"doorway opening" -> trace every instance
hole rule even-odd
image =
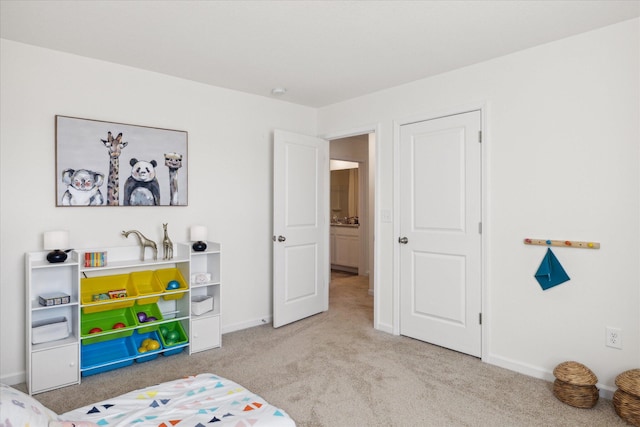
[[[351,274],[357,282],[368,281],[368,294],[374,297],[374,212],[375,176],[375,132],[356,135],[330,140],[329,145],[331,165],[330,180],[330,216],[331,221],[329,243],[331,277],[347,277]]]

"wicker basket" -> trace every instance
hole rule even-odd
[[[613,394],[613,403],[615,410],[619,417],[626,421],[626,422],[635,426],[640,427],[640,399],[619,389]]]
[[[554,376],[561,381],[575,385],[596,385],[598,380],[595,374],[583,364],[573,361],[569,361],[559,364],[553,371]]]
[[[633,369],[624,372],[617,376],[615,382],[619,389],[627,393],[640,398],[640,369]]]
[[[597,378],[593,372],[584,365],[573,361],[568,361],[560,364],[555,368],[553,372],[556,379],[554,383],[553,390],[554,395],[561,401],[569,405],[580,408],[592,408],[597,402],[599,398],[599,392],[596,386]]]
[[[561,401],[571,406],[582,408],[591,408],[596,405],[599,398],[599,392],[595,385],[575,385],[564,382],[560,380],[556,379],[554,383],[553,390],[554,395]]]
[[[640,427],[640,369],[634,369],[624,372],[617,376],[615,382],[618,387],[613,397],[613,402],[616,413],[624,420],[632,425]]]

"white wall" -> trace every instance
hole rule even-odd
[[[484,237],[485,241],[483,360],[548,380],[555,365],[565,360],[578,360],[593,369],[605,390],[613,391],[615,376],[628,368],[637,368],[640,362],[640,83],[639,53],[640,21],[636,19],[420,81],[319,109],[319,134],[335,134],[357,127],[378,125],[378,209],[393,212],[394,152],[394,121],[455,111],[471,105],[484,105],[486,138],[483,146],[485,173]],[[393,297],[398,283],[394,275],[394,223],[380,222],[376,239],[380,249],[377,261],[380,268],[376,289],[376,328],[393,331],[394,311],[398,309]],[[555,252],[572,280],[543,292],[533,276],[547,248],[523,245],[525,237],[598,241],[603,245],[600,250],[558,248]],[[621,351],[604,346],[605,326],[622,328],[624,347]]]
[[[68,228],[72,247],[78,248],[138,244],[120,236],[122,229],[137,229],[158,242],[162,237],[161,223],[169,222],[169,235],[175,242],[188,240],[188,227],[194,224],[208,225],[209,239],[222,243],[222,264],[223,332],[255,325],[271,318],[272,130],[278,128],[308,134],[316,134],[316,110],[292,104],[214,87],[131,68],[2,40],[0,63],[0,171],[1,175],[0,210],[1,237],[0,272],[0,379],[12,383],[22,381],[24,372],[24,252],[42,249],[42,232]],[[189,142],[189,207],[127,208],[123,207],[55,208],[55,143],[54,118],[56,114],[188,131]]]
[[[23,252],[41,249],[42,231],[69,228],[73,247],[131,244],[118,235],[122,228],[137,228],[159,241],[162,222],[168,222],[174,241],[187,240],[187,227],[198,222],[208,225],[211,239],[223,243],[224,331],[250,326],[271,315],[271,130],[281,128],[306,134],[347,135],[356,129],[376,129],[377,209],[393,212],[393,122],[403,118],[449,112],[468,105],[485,105],[485,253],[485,361],[547,379],[557,363],[572,359],[586,364],[599,376],[601,386],[613,390],[615,375],[640,364],[640,201],[639,50],[640,23],[637,19],[477,65],[316,110],[107,63],[2,40],[0,46],[0,379],[7,382],[21,381],[24,368]],[[173,208],[55,208],[54,116],[58,114],[189,131],[189,206]],[[375,321],[378,328],[392,331],[394,315],[394,222],[379,222],[376,243],[379,248]],[[601,250],[560,249],[556,251],[572,280],[544,293],[532,278],[545,249],[521,244],[524,237],[601,241]],[[604,347],[604,327],[623,328],[624,350]]]

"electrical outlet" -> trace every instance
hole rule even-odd
[[[605,345],[613,348],[622,349],[622,333],[620,328],[606,327],[606,338]]]

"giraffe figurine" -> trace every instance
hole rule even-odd
[[[136,230],[131,230],[127,231],[122,231],[122,235],[124,235],[127,239],[130,234],[133,234],[137,236],[141,247],[141,261],[144,261],[145,255],[145,248],[150,247],[153,252],[153,261],[157,260],[157,246],[155,242],[147,238],[138,231]]]
[[[165,153],[165,164],[169,169],[170,197],[170,205],[174,206],[179,204],[178,199],[178,180],[177,176],[178,172],[178,169],[182,167],[182,154],[174,153]]]
[[[163,259],[166,260],[171,260],[173,257],[173,244],[168,235],[167,229],[168,223],[163,223],[165,224],[162,224],[164,232],[163,245]]]
[[[121,133],[114,139],[111,132],[109,130],[107,140],[101,139],[106,148],[108,149],[110,158],[108,179],[107,180],[107,205],[114,206],[119,205],[119,157],[122,151],[128,144],[128,142],[122,142],[123,133]]]

